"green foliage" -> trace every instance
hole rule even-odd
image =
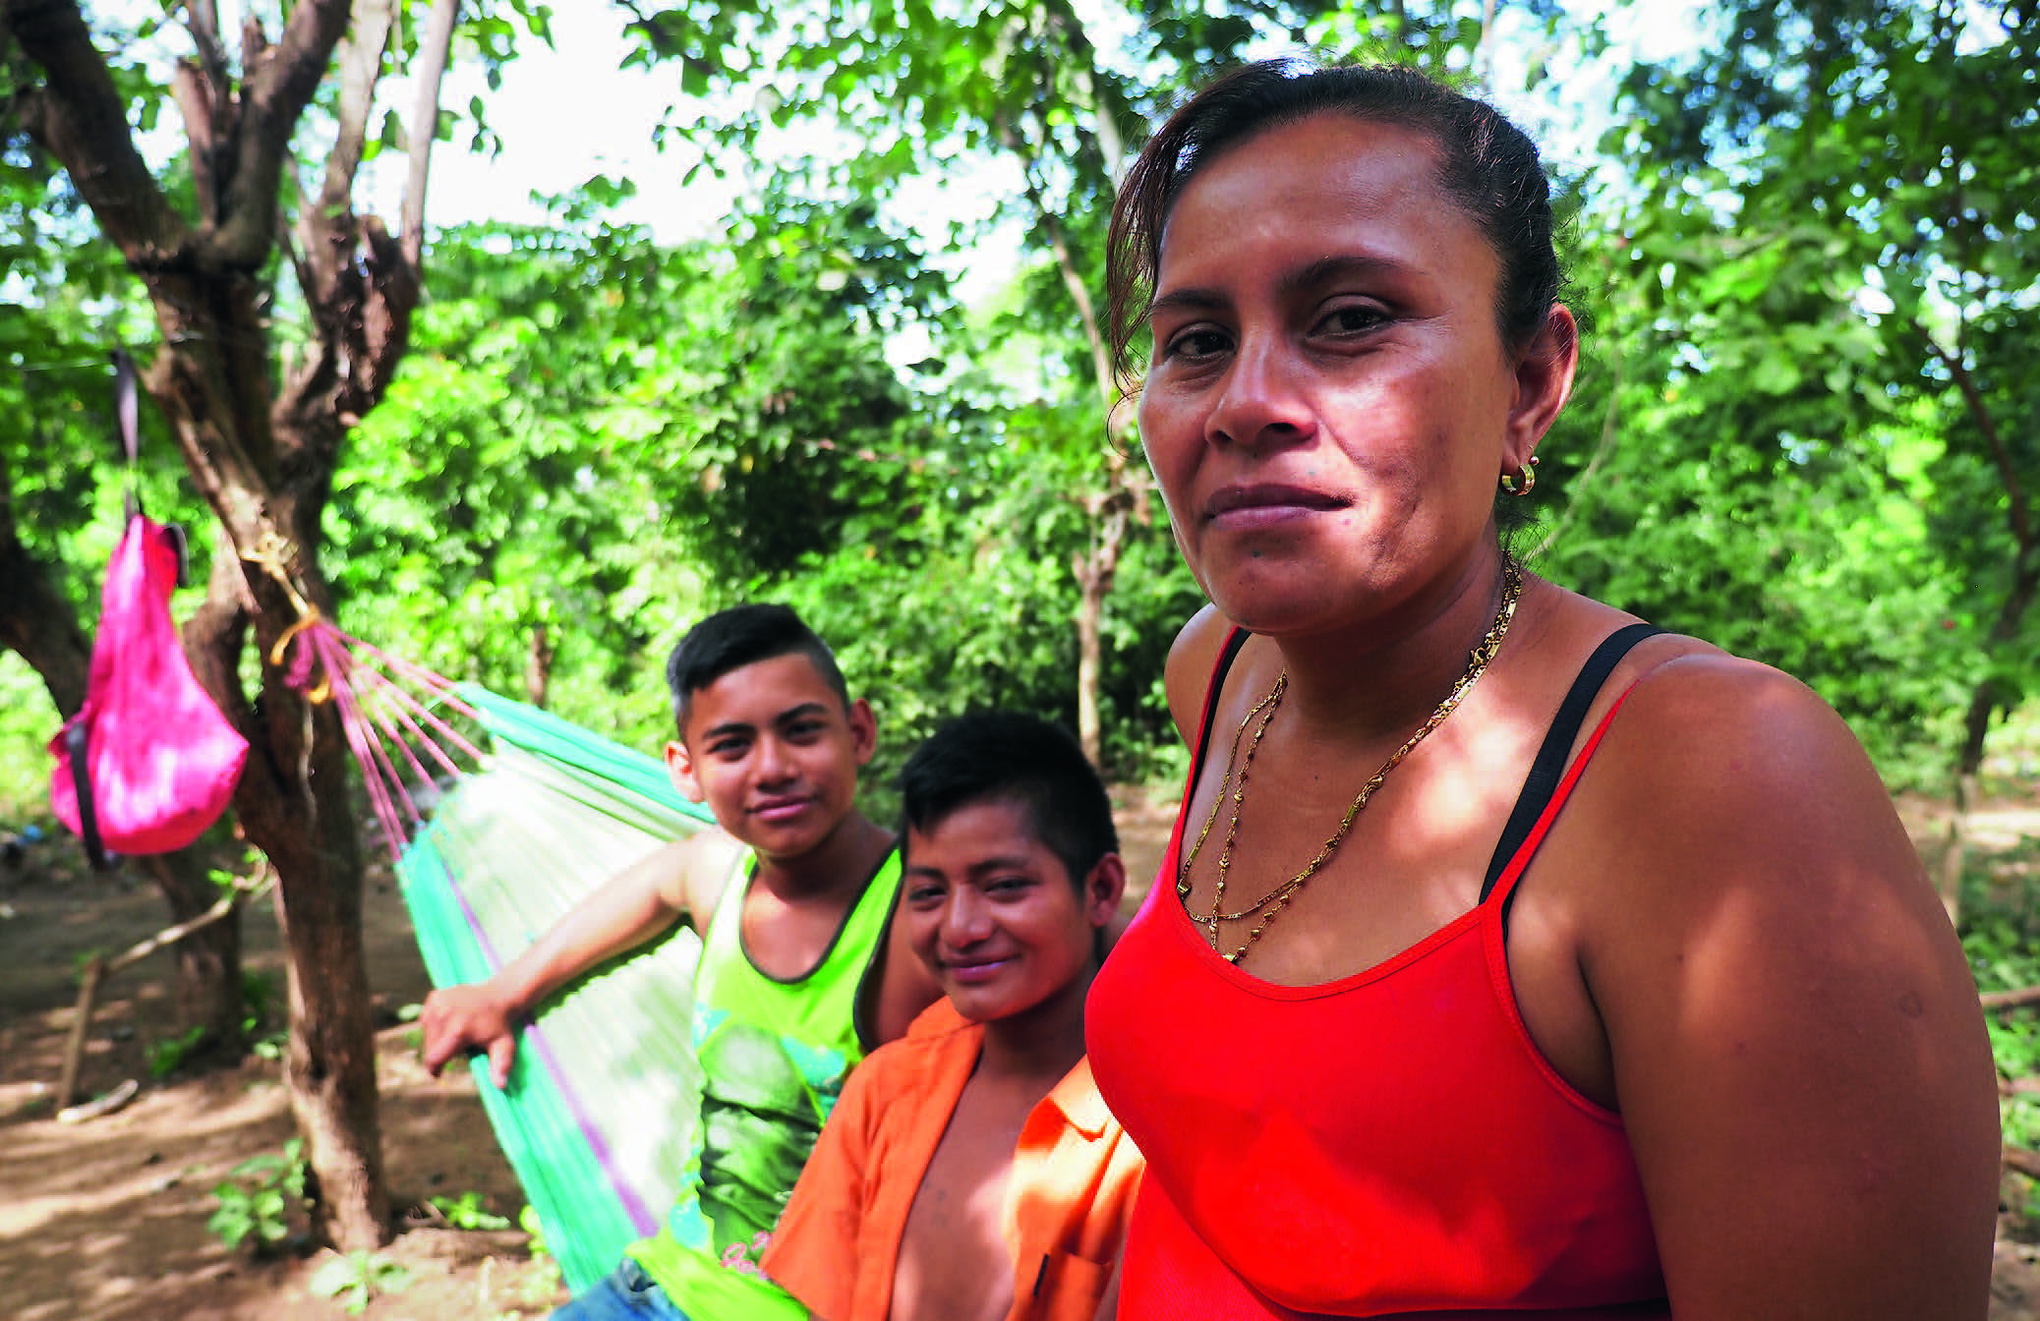
[[[248,1242],[257,1256],[277,1249],[289,1239],[304,1210],[306,1170],[302,1139],[287,1140],[281,1152],[259,1154],[234,1167],[213,1190],[217,1206],[207,1223],[208,1230],[220,1238],[231,1251]]]
[[[2040,945],[2030,924],[2031,906],[2021,917],[1997,911],[1966,923],[1962,942],[1980,991],[2012,990],[2040,984]],[[2031,1008],[1988,1014],[1987,1025],[1998,1072],[2005,1080],[2040,1076],[2040,1014]],[[2001,1118],[2006,1142],[2030,1149],[2040,1148],[2040,1096],[2019,1092],[2001,1097]]]
[[[674,331],[663,295],[686,284],[686,258],[659,253],[641,233],[598,226],[563,204],[565,226],[554,228],[486,227],[443,232],[432,251],[442,293],[420,309],[410,354],[383,405],[358,428],[326,514],[329,536],[344,550],[331,573],[343,618],[374,619],[375,642],[441,672],[514,692],[522,685],[536,629],[560,639],[560,667],[590,666],[608,687],[636,678],[627,661],[651,640],[636,611],[686,577],[666,541],[641,537],[651,509],[634,436],[614,419],[617,405],[639,378],[639,359]]]
[[[508,1218],[488,1212],[483,1206],[481,1195],[473,1190],[463,1193],[458,1199],[435,1195],[430,1200],[452,1228],[467,1231],[508,1229],[511,1223]]]
[[[412,1281],[412,1272],[381,1254],[363,1250],[356,1251],[334,1254],[313,1275],[307,1284],[308,1291],[315,1296],[332,1298],[341,1303],[348,1314],[359,1315],[376,1295],[404,1291]]]
[[[241,975],[241,998],[244,1012],[241,1024],[243,1033],[251,1033],[271,1019],[276,1003],[274,974],[244,967]]]
[[[528,1236],[529,1252],[534,1263],[541,1268],[527,1287],[530,1295],[541,1299],[552,1297],[564,1286],[557,1260],[551,1254],[545,1240],[540,1219],[532,1206],[526,1203],[518,1214],[518,1228]]]
[[[205,1031],[202,1027],[192,1027],[177,1036],[157,1042],[149,1049],[147,1065],[151,1077],[157,1079],[168,1077],[182,1066],[204,1039]]]
[[[2025,493],[2040,479],[2040,450],[2021,420],[2040,399],[2032,290],[2040,281],[2040,164],[2027,142],[2040,118],[2040,31],[1980,9],[1892,0],[1813,0],[1797,5],[1739,4],[1713,15],[1725,36],[1692,57],[1630,71],[1605,150],[1627,169],[1582,218],[1582,248],[1614,387],[1573,419],[1608,420],[1615,445],[1580,444],[1605,458],[1593,474],[1546,446],[1556,488],[1574,500],[1552,558],[1586,587],[1801,674],[1849,716],[1895,778],[1920,780],[1926,763],[1949,764],[1964,744],[1963,707],[1982,683],[1996,708],[2013,706],[2031,684],[2040,647],[2021,604],[2036,568]]]
[[[242,974],[242,1004],[241,1031],[251,1053],[268,1063],[282,1060],[289,1036],[287,1027],[280,1021],[274,976],[270,973],[244,968]]]
[[[550,1256],[541,1221],[535,1210],[529,1203],[520,1208],[518,1219],[518,1227],[528,1236],[530,1253],[535,1258]]]
[[[15,652],[0,653],[0,751],[0,808],[0,829],[14,831],[28,821],[41,819],[47,815],[49,775],[53,760],[42,750],[61,725],[57,711],[39,677]]]
[[[945,286],[864,207],[827,207],[779,195],[746,221],[734,249],[657,247],[643,231],[601,222],[598,190],[558,201],[559,229],[480,228],[441,235],[434,259],[466,282],[424,309],[414,353],[386,403],[356,434],[358,460],[338,485],[329,517],[335,540],[357,548],[332,569],[349,614],[376,619],[376,642],[447,672],[514,690],[527,659],[529,630],[549,621],[559,642],[551,704],[564,715],[648,745],[669,736],[660,664],[679,631],[705,611],[739,599],[782,599],[798,607],[842,653],[847,674],[882,710],[890,760],[944,713],[1002,703],[1073,719],[1072,557],[1089,530],[1067,493],[1083,483],[1105,438],[1089,405],[1010,405],[981,374],[899,372],[885,358],[883,332],[911,320],[947,316]],[[1137,528],[1106,634],[1116,654],[1105,683],[1114,763],[1137,769],[1168,729],[1157,682],[1167,641],[1199,599],[1160,525]],[[1070,450],[1060,437],[1089,431],[1090,448]],[[869,777],[883,798],[889,763]]]
[[[881,720],[880,756],[866,778],[873,810],[889,814],[891,776],[903,756],[943,718],[969,709],[1020,708],[1075,726],[1076,639],[1069,623],[1075,596],[1070,564],[1087,530],[1082,512],[1064,498],[1069,460],[1025,449],[1025,413],[1009,419],[1003,443],[957,454],[911,507],[857,526],[843,552],[811,560],[801,572],[745,589],[792,603],[832,643],[856,691],[871,698]],[[1147,770],[1150,749],[1173,738],[1159,687],[1161,664],[1174,632],[1202,600],[1162,525],[1152,522],[1134,527],[1107,618],[1107,669],[1102,695],[1107,765],[1116,774],[1134,778]]]
[[[742,170],[771,131],[803,121],[836,125],[856,145],[764,190],[769,226],[738,235],[738,274],[792,313],[779,326],[763,306],[733,327],[728,343],[749,362],[730,396],[707,396],[729,433],[704,440],[699,493],[674,489],[669,506],[686,512],[715,602],[768,595],[795,603],[845,655],[845,669],[871,692],[887,720],[887,749],[904,750],[939,716],[974,706],[1011,705],[1077,724],[1078,563],[1113,585],[1102,606],[1101,753],[1113,774],[1142,774],[1172,737],[1158,680],[1170,638],[1201,600],[1148,501],[1133,437],[1107,431],[1100,313],[1105,229],[1129,146],[1188,88],[1268,45],[1317,43],[1335,57],[1363,47],[1464,67],[1482,32],[1478,6],[1399,5],[1396,18],[1365,19],[1338,5],[1250,0],[1212,11],[1139,5],[1080,11],[1041,0],[1005,0],[960,11],[880,0],[778,4],[684,1],[636,8],[633,62],[677,61],[683,91],[722,91],[731,110],[680,127],[719,169]],[[917,258],[913,226],[868,199],[897,200],[908,180],[946,180],[962,158],[998,159],[1008,183],[992,191],[980,222],[958,223],[943,241],[954,256],[1006,221],[1025,235],[1016,281],[990,313],[959,319]],[[876,375],[877,346],[843,332],[884,321],[885,311],[912,312],[935,342],[935,361],[910,415],[893,411],[902,394]],[[1100,509],[1136,508],[1118,572],[1093,543]],[[889,302],[840,309],[810,292],[842,288],[846,268],[895,293]],[[791,445],[745,401],[759,398],[792,411],[825,402],[827,423],[793,428]],[[790,192],[857,203],[805,213],[776,199]],[[813,539],[803,544],[765,515],[797,509]],[[865,232],[875,225],[899,236],[885,246]]]

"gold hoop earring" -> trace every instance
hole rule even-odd
[[[1536,466],[1540,460],[1533,454],[1515,477],[1505,474],[1499,478],[1501,489],[1513,496],[1520,497],[1527,496],[1534,490],[1536,483]]]

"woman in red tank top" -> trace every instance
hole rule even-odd
[[[1164,872],[1095,983],[1087,1018],[1096,1080],[1149,1161],[1124,1264],[1120,1317],[1472,1316],[1517,1309],[1555,1318],[1981,1317],[1987,1300],[1998,1161],[1994,1075],[1974,990],[1952,931],[1862,750],[1831,710],[1791,679],[1525,575],[1501,550],[1496,518],[1535,486],[1535,450],[1569,396],[1578,349],[1552,249],[1548,188],[1533,146],[1494,111],[1399,69],[1310,70],[1274,63],[1244,70],[1192,100],[1152,140],[1124,183],[1111,243],[1112,322],[1120,362],[1143,327],[1154,344],[1140,392],[1140,429],[1184,555],[1214,604],[1187,624],[1168,662],[1169,700],[1196,754]]]

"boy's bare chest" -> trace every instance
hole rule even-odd
[[[842,930],[851,905],[846,901],[812,901],[794,904],[754,889],[746,898],[740,926],[745,954],[759,971],[780,981],[796,981],[811,975],[831,951]]]
[[[1012,1264],[1005,1223],[1005,1207],[1015,1145],[1029,1109],[1014,1098],[991,1093],[973,1082],[963,1094],[917,1192],[902,1238],[893,1291],[892,1321],[1000,1321],[1012,1305]]]

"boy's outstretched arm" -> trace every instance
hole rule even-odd
[[[506,1085],[515,1055],[518,1026],[546,996],[610,958],[649,942],[684,917],[702,926],[715,909],[742,847],[718,829],[665,845],[614,875],[485,982],[436,989],[427,996],[421,1018],[424,1065],[435,1075],[457,1054],[486,1051],[497,1087]]]

